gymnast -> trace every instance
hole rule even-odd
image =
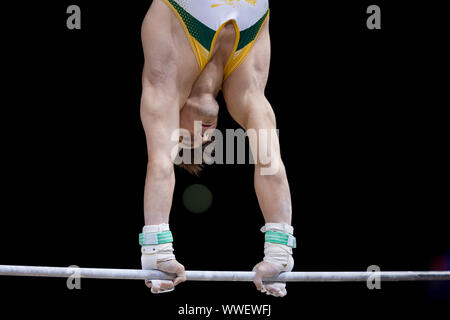
[[[268,130],[276,128],[275,114],[264,93],[268,77],[270,60],[269,11],[268,0],[223,1],[217,0],[154,0],[143,22],[142,29],[142,39],[145,61],[142,80],[141,117],[146,136],[148,160],[144,197],[144,209],[145,225],[140,236],[142,268],[159,270],[176,274],[175,280],[146,280],[146,284],[153,293],[162,293],[174,290],[175,286],[186,280],[184,266],[177,261],[173,252],[172,237],[168,224],[175,182],[174,165],[172,150],[180,144],[170,138],[176,129],[185,129],[193,135],[199,133],[201,145],[190,144],[192,148],[203,148],[211,142],[207,132],[217,126],[218,106],[215,96],[222,90],[228,111],[236,122],[246,130]],[[285,169],[280,155],[279,138],[270,140],[270,162],[255,161],[254,187],[266,223],[260,230],[265,233],[264,259],[253,268],[255,275],[253,281],[259,291],[278,297],[286,296],[287,291],[283,282],[265,283],[262,279],[276,276],[282,272],[291,271],[294,263],[292,253],[295,243],[291,221],[292,212],[290,191]],[[203,164],[182,163],[182,167],[194,174],[199,174]],[[194,132],[194,121],[202,121],[201,133]],[[270,166],[278,169],[273,174],[263,174],[264,169]],[[250,147],[253,153],[258,143],[257,139],[250,139]]]

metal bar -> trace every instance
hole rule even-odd
[[[45,267],[0,265],[0,276],[25,276],[48,277],[64,277],[77,276],[81,278],[114,279],[132,279],[136,280],[151,279],[173,279],[174,275],[155,270],[117,269],[83,268]],[[380,272],[289,272],[281,273],[278,277],[263,279],[267,281],[298,282],[327,282],[358,281],[367,281],[370,277],[374,278],[378,276],[381,281],[417,281],[450,280],[450,271],[382,271]],[[252,281],[255,272],[229,271],[186,271],[186,277],[188,281]]]

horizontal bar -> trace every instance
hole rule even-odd
[[[81,278],[114,279],[132,279],[136,280],[151,279],[169,280],[174,278],[174,275],[155,270],[119,269],[80,268],[21,266],[0,265],[0,276],[26,276],[49,277],[64,277],[77,276]],[[265,278],[264,281],[301,282],[328,282],[351,281],[366,281],[378,277],[382,281],[421,281],[444,280],[450,280],[450,271],[382,271],[380,272],[285,272],[274,278]],[[188,281],[252,281],[255,274],[254,272],[232,271],[186,271],[186,277]]]

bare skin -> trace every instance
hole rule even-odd
[[[161,1],[154,0],[142,24],[142,39],[145,61],[142,79],[141,118],[146,136],[148,155],[147,173],[144,194],[144,213],[146,225],[167,223],[171,206],[175,182],[174,170],[170,152],[177,142],[170,139],[171,133],[179,127],[179,118],[181,108],[187,100],[198,73],[198,65],[189,43],[179,22],[167,6]],[[173,282],[163,282],[159,289],[166,290],[186,280],[184,266],[175,260],[158,264],[158,269],[178,275]],[[151,287],[151,283],[146,281],[147,286]]]
[[[215,99],[221,85],[229,113],[245,129],[276,129],[276,122],[272,108],[264,93],[268,75],[270,60],[270,41],[268,23],[264,25],[249,55],[243,63],[222,83],[224,66],[231,52],[235,37],[235,30],[229,25],[223,28],[218,38],[210,61],[200,75],[198,65],[181,24],[166,5],[161,1],[154,0],[142,25],[142,37],[145,59],[141,108],[141,117],[147,140],[148,158],[147,175],[144,196],[144,213],[146,225],[168,223],[175,181],[171,152],[178,142],[170,140],[172,132],[180,127],[188,129],[193,135],[193,120],[202,121],[206,126],[202,129],[216,128],[218,107]],[[254,184],[258,199],[265,221],[291,224],[291,203],[289,187],[283,163],[281,159],[278,139],[271,139],[271,157],[269,163],[256,162]],[[164,290],[172,288],[185,280],[184,267],[176,260],[157,264],[159,270],[178,274],[174,281],[163,281],[159,290]],[[259,291],[262,287],[262,278],[274,276],[280,273],[280,269],[269,262],[260,262],[253,268],[256,273],[254,283]],[[278,169],[273,175],[262,175],[262,169],[275,165]],[[252,152],[257,151],[258,138],[249,140]],[[272,290],[269,284],[265,289]],[[147,286],[151,287],[151,283],[147,282]]]
[[[194,131],[194,121],[202,121],[202,128],[202,143],[209,140],[203,135],[207,129],[216,129],[218,118],[218,112],[219,106],[216,100],[217,95],[223,82],[224,73],[224,69],[234,45],[236,35],[234,27],[229,22],[221,31],[218,37],[210,60],[198,78],[193,87],[189,97],[182,109],[180,113],[180,128],[188,130],[191,134],[193,141]]]
[[[270,64],[270,39],[268,23],[266,23],[260,33],[251,52],[244,62],[226,79],[223,85],[223,92],[228,110],[233,118],[237,122],[246,130],[252,129],[259,130],[276,130],[276,119],[272,108],[265,95],[265,89],[267,82]],[[270,141],[271,159],[268,163],[256,162],[255,166],[254,185],[260,207],[266,223],[283,223],[291,225],[292,212],[290,191],[285,168],[281,158],[279,140],[277,138]],[[253,268],[256,273],[254,282],[258,290],[262,289],[262,278],[276,276],[282,271],[274,264],[262,261]],[[264,175],[262,169],[273,166],[279,168],[274,174]],[[255,157],[258,143],[258,139],[250,139],[250,146]],[[276,289],[271,284],[265,287],[269,292]]]

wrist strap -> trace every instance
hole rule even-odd
[[[280,244],[286,245],[292,248],[296,248],[296,238],[292,235],[281,232],[269,230],[268,229],[265,233],[265,242],[275,243]]]
[[[155,232],[148,233],[148,232],[139,234],[139,244],[142,246],[155,245],[173,242],[173,238],[170,229],[169,231],[165,231],[157,233]]]

